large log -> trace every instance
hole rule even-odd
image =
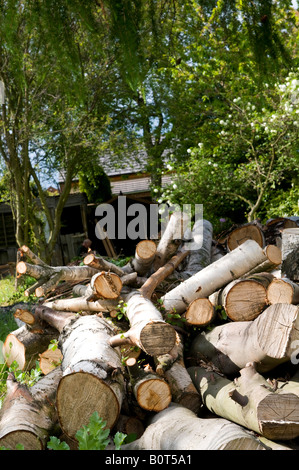
[[[282,279],[274,279],[270,284],[267,289],[267,297],[269,304],[280,303],[299,304],[299,285],[287,278]]]
[[[261,248],[254,240],[247,240],[237,248],[203,269],[168,292],[162,298],[166,312],[176,311],[178,313],[183,313],[192,301],[197,298],[206,298],[230,282],[245,275],[248,271],[266,261],[268,258],[267,250]],[[273,251],[276,251],[276,247],[273,247]]]
[[[213,236],[213,226],[209,221],[204,219],[200,219],[195,222],[192,231],[192,240],[186,244],[189,252],[186,262],[186,266],[183,273],[184,278],[190,277],[198,272],[207,266],[211,263],[212,246]]]
[[[1,410],[0,421],[0,446],[13,450],[17,449],[15,445],[22,444],[25,450],[42,450],[46,449],[46,443],[51,435],[56,433],[58,425],[57,414],[55,405],[57,388],[61,375],[61,367],[57,368],[42,378],[34,385],[30,388],[16,381],[13,374],[9,373],[7,380],[7,393]]]
[[[203,419],[198,417],[190,410],[182,406],[171,403],[169,407],[154,416],[140,438],[129,444],[122,445],[122,450],[185,450],[189,451],[196,450],[268,450],[269,448],[263,444],[253,435],[240,426],[222,418]]]
[[[110,347],[109,341],[114,332],[113,328],[103,319],[95,315],[75,317],[67,322],[61,331],[58,344],[63,357],[61,366],[63,374],[57,390],[57,408],[60,425],[65,434],[74,439],[76,433],[83,425],[87,425],[92,414],[95,410],[103,420],[107,422],[107,427],[112,428],[118,420],[124,393],[124,381],[122,373],[121,356],[119,351]]]
[[[110,345],[114,347],[129,344],[137,346],[150,356],[154,356],[168,352],[174,347],[176,339],[176,333],[173,327],[164,321],[161,313],[150,300],[146,298],[138,291],[133,291],[125,299],[127,305],[126,310],[126,314],[131,328],[126,332],[115,336],[110,339]]]
[[[243,224],[241,227],[236,228],[232,231],[230,233],[227,238],[227,247],[229,251],[233,250],[249,239],[256,241],[260,247],[264,247],[265,241],[264,235],[262,229],[257,225],[253,223]]]
[[[190,348],[190,356],[196,361],[198,360],[211,361],[220,372],[229,375],[235,375],[250,362],[257,363],[257,371],[261,373],[268,371],[280,364],[290,360],[294,351],[294,347],[299,339],[299,320],[298,316],[299,312],[299,306],[284,304],[274,304],[265,309],[256,319],[251,321],[233,322],[223,324],[215,327],[210,331],[200,333],[193,341]]]
[[[223,307],[228,317],[234,321],[249,321],[254,319],[263,311],[267,304],[267,288],[274,277],[271,273],[262,273],[249,276],[249,277],[236,280],[233,281],[216,293],[209,297],[209,299],[213,304],[215,306],[219,305]]]
[[[294,281],[299,281],[299,228],[289,228],[282,231],[282,265],[281,267],[282,277],[286,277]]]
[[[261,375],[256,370],[254,364],[250,363],[240,370],[240,376],[236,378],[233,382],[215,372],[209,371],[201,367],[190,367],[188,371],[207,408],[218,416],[230,420],[269,439],[278,440],[289,440],[298,437],[299,433],[299,398],[296,394],[287,392],[284,388],[276,391],[273,386]],[[297,395],[299,392],[299,386],[297,382]]]

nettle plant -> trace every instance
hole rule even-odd
[[[203,139],[197,146],[189,149],[187,162],[177,172],[170,185],[163,190],[160,201],[175,203],[183,203],[187,197],[194,202],[203,203],[206,216],[213,218],[214,211],[218,210],[218,215],[237,206],[244,211],[245,218],[250,222],[262,213],[267,214],[269,205],[273,208],[272,200],[282,192],[285,200],[290,193],[297,206],[299,197],[298,184],[299,139],[299,71],[291,71],[283,82],[270,87],[266,83],[263,91],[258,93],[249,93],[243,84],[242,93],[228,102],[228,107],[222,108],[221,115],[226,117],[214,117],[202,133]],[[275,214],[278,215],[295,215],[296,207],[292,207],[293,214]]]

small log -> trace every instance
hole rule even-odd
[[[39,365],[42,372],[45,375],[49,374],[50,372],[61,364],[62,359],[62,355],[61,351],[57,348],[55,349],[48,349],[41,354],[39,356]]]
[[[266,259],[244,274],[243,277],[248,277],[254,274],[264,272],[271,272],[278,269],[280,267],[282,260],[282,256],[281,249],[278,247],[274,245],[269,245],[264,248],[265,256],[266,254]]]
[[[117,299],[119,296],[123,285],[121,280],[117,274],[103,271],[96,274],[91,278],[90,285],[92,292],[96,294],[99,298],[110,299]]]
[[[61,311],[76,312],[84,311],[91,312],[109,312],[114,310],[117,308],[119,301],[118,299],[104,299],[94,301],[90,301],[84,297],[77,297],[79,298],[60,299],[49,302],[45,302],[44,305],[55,310]]]
[[[202,298],[198,298],[191,302],[184,315],[186,320],[187,324],[199,327],[204,327],[211,323],[215,317],[215,307],[209,299]]]
[[[135,251],[135,256],[131,262],[133,269],[137,272],[139,276],[144,276],[148,272],[152,265],[156,255],[157,248],[156,243],[152,240],[141,240],[137,245]]]
[[[237,248],[200,271],[186,280],[176,287],[165,294],[162,298],[166,312],[171,312],[174,310],[178,313],[183,313],[192,301],[197,298],[207,298],[212,294],[230,282],[245,275],[251,269],[265,261],[268,257],[266,248],[264,251],[254,240],[247,240]]]
[[[285,277],[294,281],[299,281],[299,228],[289,228],[282,231],[282,264],[281,269],[282,277]]]
[[[287,278],[281,279],[274,279],[270,284],[267,289],[267,297],[269,304],[282,303],[295,304],[299,304],[299,285]]]
[[[135,358],[129,358],[126,362],[130,377],[130,381],[134,395],[140,407],[148,411],[158,412],[168,407],[172,399],[170,387],[166,381],[152,371],[148,372],[143,368],[139,367]]]
[[[268,371],[280,364],[289,361],[293,353],[294,345],[299,338],[299,320],[298,316],[299,312],[299,306],[284,304],[274,304],[265,309],[255,320],[249,321],[230,322],[214,327],[211,331],[205,332],[201,332],[193,341],[191,345],[189,355],[194,359],[195,363],[200,360],[212,362],[219,371],[227,375],[235,375],[250,362],[257,363],[257,371],[261,373]]]
[[[236,228],[228,235],[227,240],[227,247],[230,252],[239,246],[247,240],[253,240],[260,245],[259,246],[263,248],[265,245],[265,240],[263,232],[259,226],[253,223],[248,223],[250,224],[245,224],[240,227]]]
[[[274,276],[269,273],[264,273],[260,274],[256,274],[244,279],[244,278],[233,281],[215,294],[209,297],[211,301],[215,306],[220,305],[223,307],[228,317],[234,321],[249,321],[254,319],[263,311],[267,304],[267,288]]]
[[[190,277],[198,272],[207,266],[211,263],[211,255],[213,236],[213,227],[209,220],[201,219],[196,221],[192,229],[192,241],[188,242],[187,245],[189,253],[186,262],[186,266],[184,270],[184,278]]]
[[[298,437],[299,433],[299,398],[296,394],[285,392],[282,388],[278,393],[265,378],[256,371],[254,364],[250,363],[240,371],[240,376],[236,378],[233,382],[215,372],[209,371],[200,367],[190,367],[188,371],[207,408],[218,416],[232,421],[269,439],[278,440],[289,440]]]
[[[103,271],[109,271],[114,273],[121,277],[122,276],[124,275],[124,271],[118,266],[113,263],[106,260],[100,257],[98,257],[94,254],[92,253],[88,253],[90,254],[86,255],[83,261],[85,265],[98,270]]]
[[[110,339],[110,346],[115,347],[128,344],[137,346],[149,355],[154,356],[168,352],[174,347],[176,339],[176,333],[173,327],[164,321],[161,314],[149,299],[144,298],[139,291],[134,291],[126,297],[127,306],[126,311],[126,315],[130,324],[130,329],[126,332],[115,336]]]
[[[1,410],[0,423],[0,446],[13,450],[15,450],[17,444],[22,444],[25,450],[45,450],[49,437],[57,431],[57,415],[55,406],[57,386],[61,377],[61,369],[58,367],[47,375],[43,377],[34,385],[30,388],[16,381],[13,374],[9,373],[7,380],[7,393]]]
[[[44,352],[48,347],[51,341],[58,338],[58,334],[56,330],[50,327],[44,327],[39,330],[38,329],[32,330],[26,324],[8,334],[4,342],[2,349],[3,356],[8,366],[9,366],[15,361],[18,365],[19,370],[28,370],[35,366],[35,361],[37,361],[40,353]]]
[[[74,439],[76,433],[83,425],[87,425],[92,414],[95,410],[107,423],[107,427],[111,429],[117,422],[120,412],[124,391],[124,382],[121,364],[121,356],[119,350],[109,347],[109,340],[114,330],[104,319],[94,315],[76,317],[67,323],[61,332],[58,345],[63,357],[61,366],[63,374],[58,387],[56,401],[59,420],[62,429],[65,434]]]
[[[142,436],[138,439],[128,444],[122,445],[122,450],[184,450],[188,451],[193,450],[268,450],[269,448],[260,442],[254,435],[238,425],[222,418],[208,418],[202,419],[196,416],[196,414],[183,406],[171,403],[169,407],[154,416],[150,421]]]

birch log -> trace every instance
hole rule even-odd
[[[131,443],[122,446],[122,451],[129,450],[185,450],[189,451],[196,450],[268,450],[269,448],[261,443],[254,435],[238,425],[222,418],[201,419],[195,415],[191,410],[176,404],[171,403],[169,407],[156,415],[151,420],[145,431],[141,437]]]
[[[185,244],[189,252],[188,257],[186,261],[186,266],[183,273],[184,278],[190,277],[198,272],[207,266],[211,263],[211,258],[213,235],[213,225],[207,220],[204,219],[195,221],[192,231],[192,240]]]
[[[299,228],[291,228],[283,230],[282,235],[282,265],[281,267],[282,277],[286,277],[294,281],[299,281]]]
[[[199,327],[204,327],[211,323],[215,317],[215,306],[209,299],[203,298],[199,298],[192,301],[189,306],[184,316],[186,320],[187,324]]]
[[[232,281],[244,275],[251,269],[267,260],[267,250],[261,248],[254,240],[248,240],[232,251],[200,271],[164,295],[162,298],[166,312],[170,312],[174,310],[178,313],[184,312],[191,302],[197,298],[207,298],[213,293]]]
[[[260,227],[255,224],[248,223],[250,224],[245,224],[235,229],[228,235],[227,240],[227,248],[231,251],[233,250],[249,239],[256,241],[259,245],[259,246],[263,248],[265,242],[264,235]]]
[[[124,275],[124,271],[119,267],[113,263],[106,260],[100,257],[99,257],[92,253],[88,253],[90,254],[86,255],[83,261],[85,265],[98,270],[101,271],[109,271],[114,273],[121,277],[122,276]]]
[[[129,344],[137,346],[149,355],[154,356],[168,352],[174,347],[176,340],[176,333],[173,327],[164,321],[161,313],[148,298],[143,297],[139,291],[134,291],[127,296],[126,301],[127,305],[126,314],[131,328],[127,332],[115,336],[110,339],[110,345],[114,347]]]
[[[287,278],[281,279],[274,279],[270,284],[267,289],[267,297],[269,304],[281,303],[298,304],[299,302],[299,285]]]
[[[256,371],[254,364],[250,363],[240,370],[240,376],[236,378],[233,382],[215,372],[212,372],[200,367],[190,367],[188,371],[207,408],[218,416],[234,422],[269,439],[278,440],[289,440],[298,437],[299,433],[299,399],[297,395],[286,391],[282,388],[278,391],[274,390],[274,386]]]
[[[79,298],[74,298],[60,299],[44,303],[44,305],[55,310],[61,311],[76,312],[84,311],[91,312],[107,312],[114,311],[117,307],[119,300],[117,299],[103,299],[94,301],[90,301],[85,297],[77,297]]]
[[[251,321],[233,322],[214,327],[212,331],[202,332],[193,340],[190,350],[190,356],[196,361],[198,360],[211,361],[220,372],[229,375],[235,375],[250,362],[257,363],[257,371],[261,373],[268,371],[280,364],[290,360],[299,339],[299,306],[284,304],[274,304],[265,309],[256,319]]]
[[[25,450],[45,450],[47,442],[52,433],[57,432],[58,422],[55,404],[57,387],[61,376],[61,370],[58,366],[54,371],[43,377],[34,385],[30,388],[17,382],[12,373],[9,373],[7,380],[7,393],[1,410],[0,419],[0,446],[13,450],[15,450],[17,444],[22,444]]]
[[[141,240],[137,245],[135,251],[135,256],[131,262],[133,269],[137,272],[139,276],[144,276],[150,269],[152,265],[156,255],[157,248],[156,243],[152,240]]]

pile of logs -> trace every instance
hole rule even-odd
[[[20,247],[17,274],[33,276],[37,282],[25,294],[35,294],[37,301],[30,309],[17,309],[15,315],[23,324],[7,336],[2,350],[9,366],[16,361],[21,370],[30,370],[38,360],[43,376],[32,388],[19,384],[11,372],[7,379],[7,394],[0,412],[0,445],[13,449],[20,443],[27,449],[46,449],[50,435],[60,436],[76,448],[76,432],[87,423],[95,410],[106,421],[109,429],[135,435],[135,441],[123,445],[123,450],[196,450],[200,449],[261,450],[299,448],[299,371],[298,367],[299,339],[299,228],[295,219],[275,219],[262,226],[258,221],[232,229],[222,240],[213,240],[213,226],[206,220],[195,223],[192,229],[177,236],[185,214],[174,213],[170,218],[167,228],[158,241],[142,240],[137,244],[135,254],[127,265],[121,267],[90,252],[84,259],[84,266],[48,266],[26,246]],[[47,296],[66,282],[73,283],[72,296],[47,300]],[[57,344],[57,350],[48,346],[53,342]]]

